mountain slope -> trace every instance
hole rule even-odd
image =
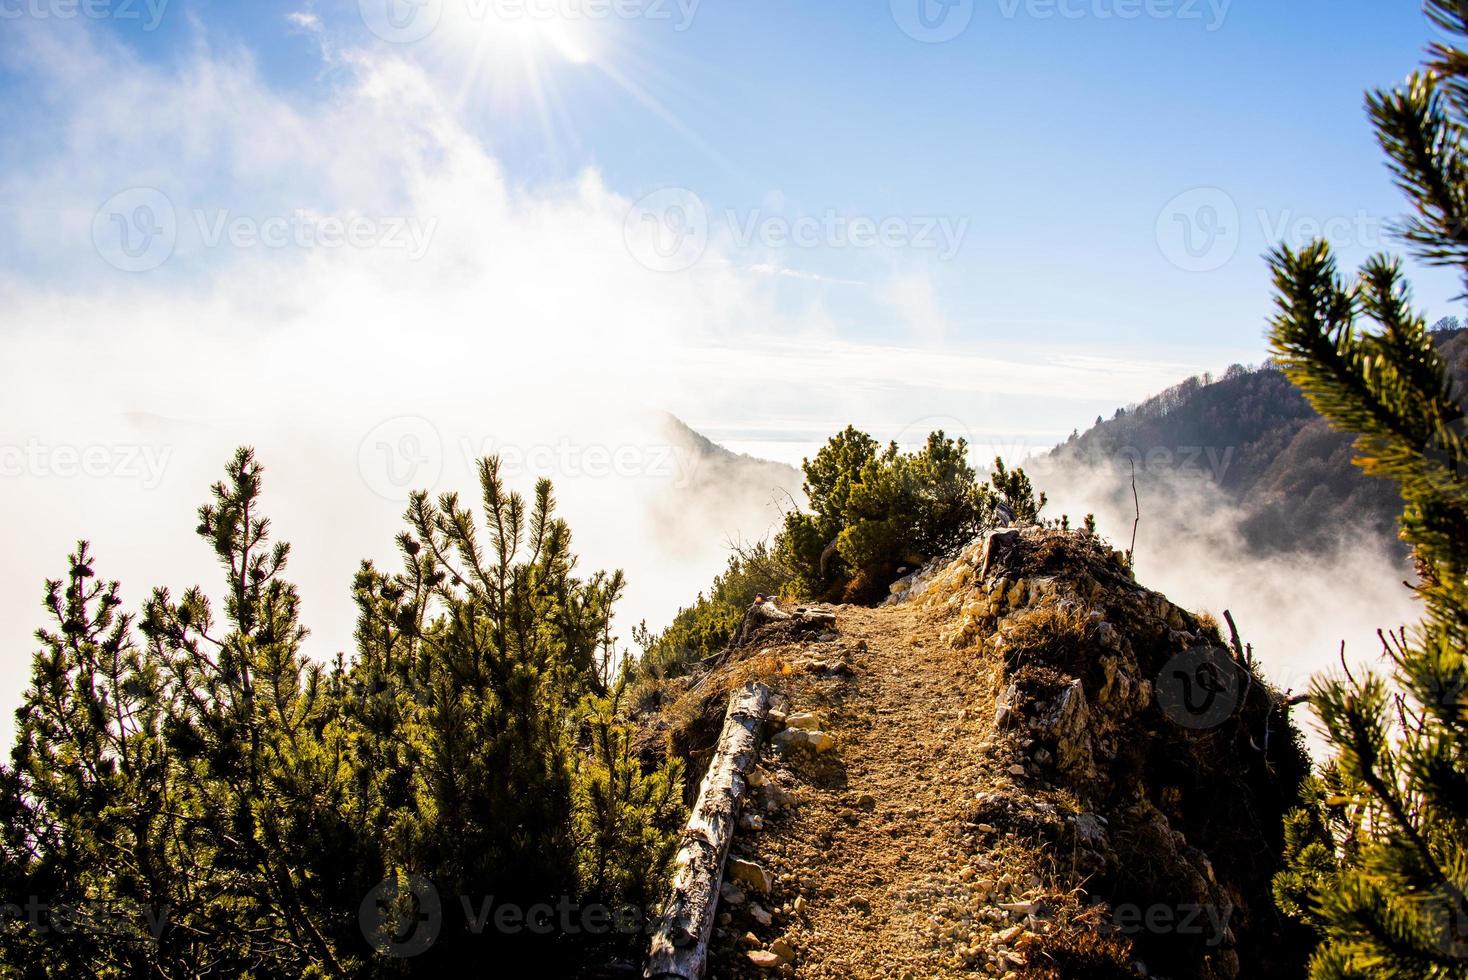
[[[1268,886],[1281,845],[1281,819],[1307,763],[1274,691],[1220,648],[1217,627],[1137,585],[1115,555],[1092,535],[1031,529],[978,540],[916,595],[880,609],[835,606],[837,632],[803,638],[770,626],[724,663],[685,681],[688,693],[664,716],[694,761],[715,737],[726,690],[759,676],[776,688],[786,712],[760,767],[735,836],[708,973],[710,977],[922,978],[976,975],[1230,978],[1298,973],[1299,937],[1273,914]],[[1223,694],[1199,706],[1179,697],[1179,680],[1205,659],[1219,667]]]
[[[1257,554],[1330,551],[1344,535],[1365,535],[1393,541],[1402,500],[1388,482],[1369,478],[1351,464],[1353,435],[1331,429],[1280,371],[1268,366],[1252,371],[1235,365],[1221,380],[1192,378],[1130,410],[1125,410],[1056,448],[1045,461],[1060,479],[1088,479],[1117,502],[1130,495],[1130,463],[1135,460],[1139,490],[1151,498],[1196,494],[1240,508],[1238,532],[1248,549]],[[1468,330],[1439,331],[1438,344],[1462,385],[1468,378]]]

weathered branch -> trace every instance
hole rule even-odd
[[[718,746],[700,789],[698,800],[682,835],[682,845],[675,860],[672,892],[653,936],[645,977],[651,980],[702,980],[716,912],[719,890],[741,800],[746,788],[745,775],[756,760],[760,735],[769,707],[771,692],[764,684],[752,683],[732,693]]]
[[[745,645],[760,626],[770,623],[791,622],[804,629],[835,629],[836,620],[834,614],[825,610],[797,607],[794,613],[783,612],[771,599],[755,602],[748,610],[729,646],[730,650]]]

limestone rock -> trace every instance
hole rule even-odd
[[[730,857],[726,870],[729,880],[763,894],[769,894],[773,887],[773,877],[765,868],[758,863]]]

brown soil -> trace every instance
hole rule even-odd
[[[765,767],[789,796],[785,805],[767,811],[768,794],[755,793],[756,808],[765,815],[764,831],[738,835],[735,854],[759,862],[778,877],[773,896],[751,895],[744,905],[723,905],[730,918],[717,937],[708,975],[716,978],[769,975],[753,966],[746,953],[783,937],[798,954],[793,974],[807,978],[966,977],[988,965],[982,951],[965,957],[965,951],[988,940],[1008,923],[1011,913],[986,904],[982,880],[1006,873],[1024,890],[1032,860],[1013,840],[978,856],[973,821],[977,794],[996,785],[996,763],[992,760],[994,699],[992,682],[977,675],[972,651],[955,651],[939,639],[937,627],[908,606],[879,609],[837,606],[840,645],[855,676],[831,680],[801,677],[788,686],[793,710],[815,712],[823,729],[837,737],[837,749],[817,756],[799,752],[788,764],[772,758]],[[763,927],[751,912],[749,902],[775,906],[773,924]],[[820,643],[775,652],[821,656]]]

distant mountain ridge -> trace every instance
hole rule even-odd
[[[1072,475],[1092,467],[1110,478],[1104,491],[1116,497],[1130,496],[1129,466],[1134,459],[1139,492],[1152,496],[1185,492],[1189,486],[1212,493],[1243,511],[1238,530],[1250,551],[1261,554],[1327,550],[1345,535],[1373,534],[1394,541],[1403,501],[1389,482],[1368,477],[1352,463],[1354,434],[1333,430],[1277,368],[1270,364],[1257,368],[1231,367],[1222,378],[1194,377],[1134,407],[1124,409],[1052,450],[1043,460]],[[1459,385],[1468,384],[1468,330],[1454,327],[1435,331],[1436,341]]]

